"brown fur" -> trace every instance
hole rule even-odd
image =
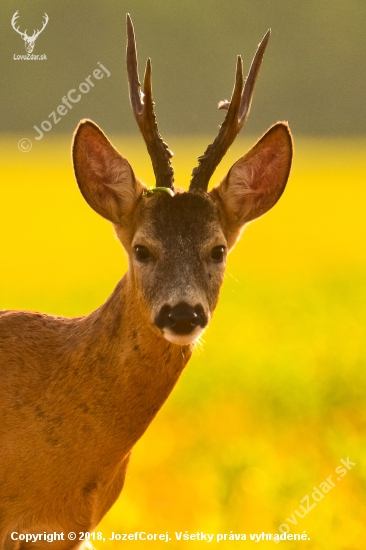
[[[192,354],[194,343],[171,343],[154,323],[154,315],[164,303],[173,305],[183,300],[192,305],[201,304],[209,319],[215,308],[224,274],[225,263],[212,263],[210,255],[212,248],[217,246],[232,247],[246,221],[261,215],[277,201],[285,186],[290,168],[292,148],[288,127],[281,123],[272,128],[245,157],[236,163],[223,182],[210,193],[179,193],[172,197],[165,194],[143,195],[144,186],[135,177],[129,164],[113,147],[98,127],[89,121],[83,121],[75,134],[73,151],[76,177],[83,196],[96,211],[114,223],[117,234],[129,256],[129,269],[107,302],[89,316],[71,319],[28,312],[3,312],[0,316],[0,548],[8,550],[23,548],[24,544],[10,541],[10,532],[92,531],[116,499],[122,489],[131,449],[144,432],[167,398]],[[139,263],[134,256],[135,244],[147,246],[153,257],[147,264]],[[75,547],[78,543],[67,541],[53,542],[52,547],[58,550]],[[50,543],[40,541],[31,545],[36,550]]]

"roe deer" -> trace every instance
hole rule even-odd
[[[88,120],[81,121],[74,135],[72,151],[76,180],[87,203],[99,214],[114,224],[116,234],[129,255],[129,269],[106,302],[90,315],[78,318],[63,318],[23,311],[4,311],[0,313],[0,548],[10,550],[24,548],[26,543],[12,540],[11,533],[39,533],[92,531],[116,500],[122,489],[131,450],[163,405],[191,356],[195,342],[205,329],[217,304],[224,273],[227,252],[233,247],[245,224],[264,214],[277,202],[285,188],[292,160],[292,139],[287,123],[277,123],[266,132],[248,153],[235,163],[219,185],[207,192],[208,183],[216,167],[242,127],[248,115],[255,83],[268,39],[268,32],[259,46],[244,85],[241,58],[237,61],[236,79],[231,99],[218,105],[228,111],[216,138],[199,160],[187,192],[174,188],[170,152],[159,134],[153,108],[150,59],[147,63],[142,94],[140,88],[134,32],[131,20],[127,15],[127,64],[130,96],[133,112],[152,160],[157,188],[150,190],[136,178],[127,160],[118,153],[98,126]],[[52,543],[55,550],[73,548],[82,543],[65,539]],[[44,539],[31,543],[34,550],[48,545]]]

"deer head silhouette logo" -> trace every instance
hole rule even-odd
[[[16,27],[16,22],[19,15],[18,10],[13,16],[11,23],[14,30],[20,34],[25,43],[26,53],[32,53],[34,48],[35,42],[39,35],[43,31],[47,24],[49,19],[48,15],[45,12],[44,17],[42,28],[39,30],[34,30],[33,35],[29,36],[27,34],[27,28],[24,32],[20,32],[19,27]]]

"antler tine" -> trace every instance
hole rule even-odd
[[[127,14],[127,65],[130,99],[133,112],[135,117],[141,114],[142,108],[140,85],[138,73],[138,65],[134,30],[131,18],[129,14]]]
[[[14,29],[17,30],[19,30],[15,28],[15,24],[19,16],[19,10],[17,10],[14,14],[12,18],[12,19],[11,23]]]
[[[13,16],[12,19],[11,23],[14,30],[20,34],[23,38],[26,34],[26,30],[24,33],[19,30],[19,27],[16,27],[15,25],[19,16],[19,11],[17,10]]]
[[[249,72],[248,76],[246,80],[241,103],[239,111],[239,118],[240,128],[243,126],[248,117],[250,110],[255,86],[259,73],[264,54],[271,34],[271,29],[269,29],[262,40],[258,47],[257,51],[253,59]]]
[[[158,128],[154,111],[154,104],[152,95],[151,72],[151,62],[150,57],[147,61],[144,79],[143,94],[141,92],[141,86],[138,73],[138,64],[134,28],[130,15],[127,13],[127,67],[129,87],[130,100],[134,116],[145,141],[152,163],[156,179],[157,186],[161,187],[174,188],[174,171],[170,161],[173,154],[161,137]]]
[[[251,105],[255,85],[268,41],[270,36],[270,31],[269,29],[259,45],[251,65],[250,70],[243,89],[243,82],[242,61],[240,56],[238,56],[236,72],[236,78],[232,96],[230,102],[225,100],[220,102],[218,108],[228,110],[227,114],[213,143],[208,146],[203,156],[198,158],[199,163],[197,167],[193,169],[189,191],[195,191],[199,190],[206,191],[211,177],[213,173],[244,124],[248,117]]]
[[[39,35],[44,29],[48,23],[49,19],[48,15],[45,12],[43,16],[44,20],[42,26],[42,28],[40,30],[38,29],[34,31],[33,36],[38,37]]]

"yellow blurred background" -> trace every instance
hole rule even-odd
[[[205,344],[197,350],[170,398],[134,450],[123,494],[100,525],[100,531],[162,533],[179,531],[219,533],[279,533],[279,526],[286,523],[293,534],[306,532],[310,540],[303,542],[280,542],[289,549],[306,548],[310,550],[364,550],[366,543],[366,515],[365,396],[366,392],[365,279],[366,139],[297,139],[295,135],[295,160],[288,187],[279,204],[263,218],[250,225],[231,255],[218,309],[204,337]],[[1,138],[0,233],[1,237],[0,308],[29,309],[71,317],[89,313],[106,299],[127,267],[126,258],[108,223],[99,217],[84,203],[73,177],[70,155],[70,138],[61,135],[49,136],[28,153],[21,153],[16,146],[21,136],[11,134]],[[186,187],[191,169],[211,138],[167,136],[175,153],[176,184]],[[109,137],[129,160],[138,176],[149,184],[153,184],[150,163],[141,140],[134,137]],[[303,519],[294,513],[301,510],[301,501],[332,474],[336,484]],[[213,180],[217,181],[254,141],[240,138],[223,160]],[[219,542],[221,548],[269,546],[274,542]],[[158,548],[194,547],[205,543],[171,541],[169,545],[163,542],[149,543]],[[348,457],[355,465],[338,481],[334,470]],[[122,543],[107,543],[95,547],[110,550],[119,548]],[[132,542],[135,549],[148,543]]]

